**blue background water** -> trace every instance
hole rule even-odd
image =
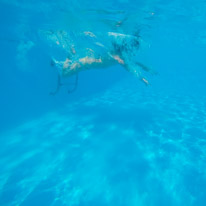
[[[0,7],[0,60],[1,64],[0,87],[0,148],[0,205],[5,206],[19,205],[24,206],[44,205],[59,206],[67,205],[88,206],[96,205],[139,206],[181,205],[204,206],[206,201],[206,94],[205,73],[206,33],[206,2],[198,0],[148,0],[134,1],[130,0],[108,1],[43,1],[0,0]],[[64,60],[66,52],[54,47],[44,35],[46,31],[68,30],[77,34],[82,31],[109,32],[113,22],[124,18],[124,14],[129,17],[121,32],[130,33],[137,24],[141,37],[141,44],[138,55],[139,61],[158,71],[158,75],[148,77],[152,85],[147,87],[119,66],[110,67],[104,70],[94,70],[80,73],[78,88],[74,93],[67,95],[67,87],[63,87],[56,96],[48,95],[56,87],[57,71],[50,64],[52,56]],[[83,46],[82,39],[77,36],[76,42]]]

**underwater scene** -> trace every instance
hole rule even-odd
[[[1,64],[0,91],[0,206],[206,206],[206,200],[206,1],[202,0],[63,0],[0,0],[0,60]]]

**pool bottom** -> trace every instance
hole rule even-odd
[[[175,94],[155,93],[150,90],[139,91],[134,87],[126,87],[118,85],[117,86],[93,97],[81,99],[60,110],[52,112],[32,121],[27,122],[12,131],[5,133],[1,139],[0,178],[0,205],[9,206],[17,205],[22,206],[46,205],[57,206],[67,205],[72,206],[91,206],[95,205],[104,206],[108,205],[123,206],[157,206],[164,205],[173,206],[192,205],[204,206],[206,199],[206,193],[204,189],[206,185],[205,171],[206,149],[206,114],[205,99]]]

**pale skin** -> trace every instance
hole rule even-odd
[[[132,69],[132,70],[126,65],[124,60],[118,55],[111,55],[107,60],[102,58],[95,58],[87,56],[82,58],[78,59],[78,61],[73,62],[68,58],[63,62],[62,71],[62,76],[71,76],[81,71],[91,69],[100,68],[113,65],[118,64],[122,65],[126,70],[132,73],[137,77],[144,83],[147,85],[149,85],[149,83],[147,79],[141,76],[138,70]],[[144,70],[150,72],[149,69],[140,63],[136,63]],[[108,61],[110,62],[105,62]]]
[[[124,67],[125,69],[133,74],[143,82],[144,84],[149,85],[149,83],[147,79],[141,75],[140,69],[141,69],[147,72],[154,73],[154,72],[147,67],[141,63],[137,62],[135,62],[135,66],[134,68],[128,64],[126,64],[124,58],[120,55],[113,52],[112,54],[108,52],[104,57],[102,56],[98,58],[87,56],[80,58],[76,61],[72,61],[72,59],[66,58],[66,60],[62,62],[56,61],[55,60],[55,64],[61,69],[61,71],[60,75],[63,77],[68,77],[78,73],[78,72],[86,70],[93,69],[103,68],[117,64],[118,64]],[[89,35],[91,37],[95,37],[95,35],[94,34],[90,32],[86,32],[85,35]],[[74,56],[76,53],[75,48],[73,47],[71,49]],[[112,33],[109,35],[116,35],[116,33],[112,34]]]

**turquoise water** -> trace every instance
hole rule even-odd
[[[1,25],[0,42],[1,78],[0,89],[1,98],[0,110],[0,206],[166,206],[206,206],[206,82],[205,62],[206,46],[206,2],[201,0],[135,0],[86,1],[76,0],[45,1],[0,0],[0,21]],[[141,74],[151,84],[147,86],[131,72],[126,71],[120,64],[108,64],[102,68],[79,72],[77,89],[73,92],[68,93],[74,86],[75,76],[65,78],[61,77],[62,85],[54,96],[49,94],[56,89],[60,67],[54,65],[54,60],[60,62],[71,56],[74,62],[85,56],[99,58],[112,53],[115,43],[124,50],[123,59],[132,69],[137,67],[133,61],[137,61],[156,72],[149,73],[143,70]],[[114,39],[111,33],[126,35],[126,39],[122,38]],[[134,46],[134,38],[138,38],[138,48]],[[71,47],[75,47],[76,55],[72,53]]]

